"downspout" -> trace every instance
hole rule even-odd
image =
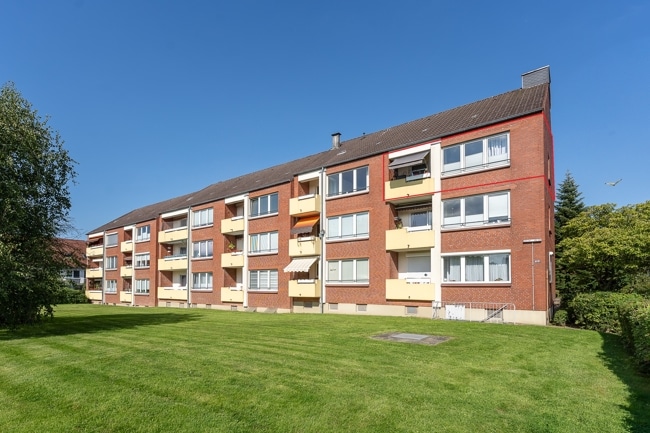
[[[191,240],[192,232],[192,220],[191,205],[188,209],[188,237],[186,242],[187,260],[186,291],[187,289],[187,308],[191,308],[191,275],[191,268],[192,262],[190,252],[193,251],[189,248],[192,244]]]
[[[326,170],[323,166],[319,175],[319,188],[321,204],[320,216],[321,228],[319,233],[319,237],[321,241],[320,254],[318,269],[318,274],[320,282],[321,295],[320,304],[320,313],[324,314],[324,305],[327,301],[326,293],[325,278],[324,272],[325,270],[324,262],[326,257],[325,229],[326,219],[326,203],[325,196],[326,192],[324,187],[325,183],[325,174]]]
[[[243,245],[242,252],[244,261],[244,265],[242,271],[242,289],[244,292],[243,308],[248,308],[248,241],[248,235],[249,231],[248,227],[249,211],[249,198],[248,194],[245,194],[244,199],[244,204],[243,208],[244,214],[244,224]]]
[[[132,230],[132,244],[133,246],[132,251],[131,264],[132,268],[131,283],[131,306],[134,307],[135,305],[135,274],[136,270],[134,264],[135,264],[136,246],[136,240],[135,238],[137,234],[137,229],[134,223]]]
[[[102,252],[103,250],[102,257],[102,305],[105,305],[106,303],[105,297],[106,281],[105,275],[106,271],[106,236],[105,231],[103,235]]]

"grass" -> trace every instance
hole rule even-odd
[[[360,316],[242,313],[207,310],[156,309],[74,305],[57,307],[55,319],[39,327],[12,332],[0,331],[0,427],[5,432],[475,432],[650,432],[650,379],[636,375],[616,336],[561,328],[484,324],[420,319]],[[370,336],[394,331],[449,336],[452,340],[433,346],[374,340]]]

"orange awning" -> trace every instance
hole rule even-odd
[[[309,233],[312,229],[315,224],[319,221],[319,215],[315,215],[313,216],[309,216],[301,218],[298,221],[291,230],[291,233],[294,234]]]

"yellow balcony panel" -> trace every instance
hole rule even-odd
[[[299,216],[313,214],[319,214],[321,211],[321,200],[320,195],[316,194],[310,194],[308,195],[302,196],[295,198],[290,199],[290,215],[295,216]]]
[[[128,278],[133,276],[133,270],[132,266],[122,266],[120,269],[120,276],[124,278]]]
[[[132,301],[132,292],[128,292],[122,291],[120,293],[120,302],[125,303],[131,303]]]
[[[99,257],[103,256],[103,246],[99,245],[101,246],[87,247],[86,250],[86,256],[89,257]]]
[[[235,287],[221,287],[221,302],[230,302],[243,303],[244,299],[244,291]]]
[[[385,182],[385,200],[390,201],[392,200],[397,201],[428,194],[432,194],[434,191],[434,180],[430,177],[415,179],[412,180],[408,178],[397,179]]]
[[[92,301],[102,301],[102,291],[100,290],[88,290],[84,293],[88,299]]]
[[[179,300],[187,300],[187,289],[184,287],[174,288],[176,287],[158,287],[158,299]]]
[[[408,231],[406,227],[401,229],[386,230],[386,250],[391,251],[406,251],[430,248],[435,247],[434,230],[426,230]]]
[[[221,253],[221,268],[242,268],[244,265],[244,258],[243,253],[239,252],[235,253]]]
[[[402,300],[425,301],[434,301],[435,285],[432,283],[417,283],[404,279],[386,279],[386,300]]]
[[[243,217],[235,217],[233,218],[223,219],[221,222],[221,234],[230,234],[235,235],[244,233],[244,221]]]
[[[290,239],[289,244],[289,256],[292,257],[309,256],[313,256],[320,255],[321,247],[321,242],[320,238],[314,237],[303,237],[305,238]]]
[[[188,268],[187,260],[187,256],[182,256],[178,257],[164,258],[158,260],[158,271],[168,271],[183,270]]]
[[[172,229],[158,232],[158,243],[168,243],[180,241],[188,239],[188,227],[181,227],[183,228]]]
[[[133,250],[133,242],[131,241],[125,241],[121,243],[121,252],[125,253],[132,252]]]
[[[289,297],[316,298],[320,297],[321,292],[320,287],[321,287],[320,280],[316,279],[311,279],[307,280],[289,280]]]
[[[92,268],[86,270],[86,278],[102,278],[103,276],[103,268]]]

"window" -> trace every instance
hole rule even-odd
[[[213,286],[213,278],[211,272],[202,272],[200,273],[193,273],[193,279],[192,290],[212,290]]]
[[[278,270],[256,270],[249,272],[249,290],[260,291],[278,291]]]
[[[145,241],[150,239],[150,226],[148,225],[136,228],[136,242],[139,241]]]
[[[507,164],[509,160],[509,133],[499,135],[476,140],[443,148],[443,163],[442,174],[458,174],[467,171],[479,170],[501,165]]]
[[[250,235],[250,242],[249,251],[251,254],[260,253],[278,253],[278,232],[267,232],[265,233],[254,234]]]
[[[135,283],[135,293],[138,294],[148,294],[149,292],[149,280],[147,279],[143,279],[141,280],[136,280]]]
[[[251,217],[273,214],[278,212],[278,193],[271,194],[250,199],[250,213]]]
[[[451,256],[443,257],[443,282],[510,282],[510,253],[495,253],[493,254],[471,254],[460,256]]]
[[[136,254],[134,258],[135,258],[135,268],[146,268],[150,266],[150,254],[148,253],[144,253],[142,254]]]
[[[117,256],[110,256],[105,258],[105,266],[107,270],[112,270],[117,269]]]
[[[106,288],[105,292],[108,293],[116,293],[117,291],[117,280],[106,280]]]
[[[201,227],[213,225],[213,208],[205,209],[193,212],[192,219],[192,226],[196,228]]]
[[[358,283],[369,283],[369,263],[368,259],[346,259],[342,260],[327,261],[327,283],[349,283],[353,284]]]
[[[328,218],[327,235],[327,240],[340,239],[347,239],[361,237],[366,238],[369,234],[369,212],[362,212],[362,213],[343,215]]]
[[[489,194],[448,200],[443,201],[443,222],[442,227],[452,227],[473,226],[505,222],[509,222],[509,191]]]
[[[115,246],[118,244],[118,237],[117,233],[113,233],[115,234],[110,234],[106,235],[106,239],[105,243],[106,247],[110,247]]]
[[[213,240],[203,240],[205,241],[194,242],[193,247],[192,258],[208,258],[213,256]]]
[[[366,166],[355,169],[333,174],[328,176],[328,197],[330,197],[368,190],[368,167]]]

